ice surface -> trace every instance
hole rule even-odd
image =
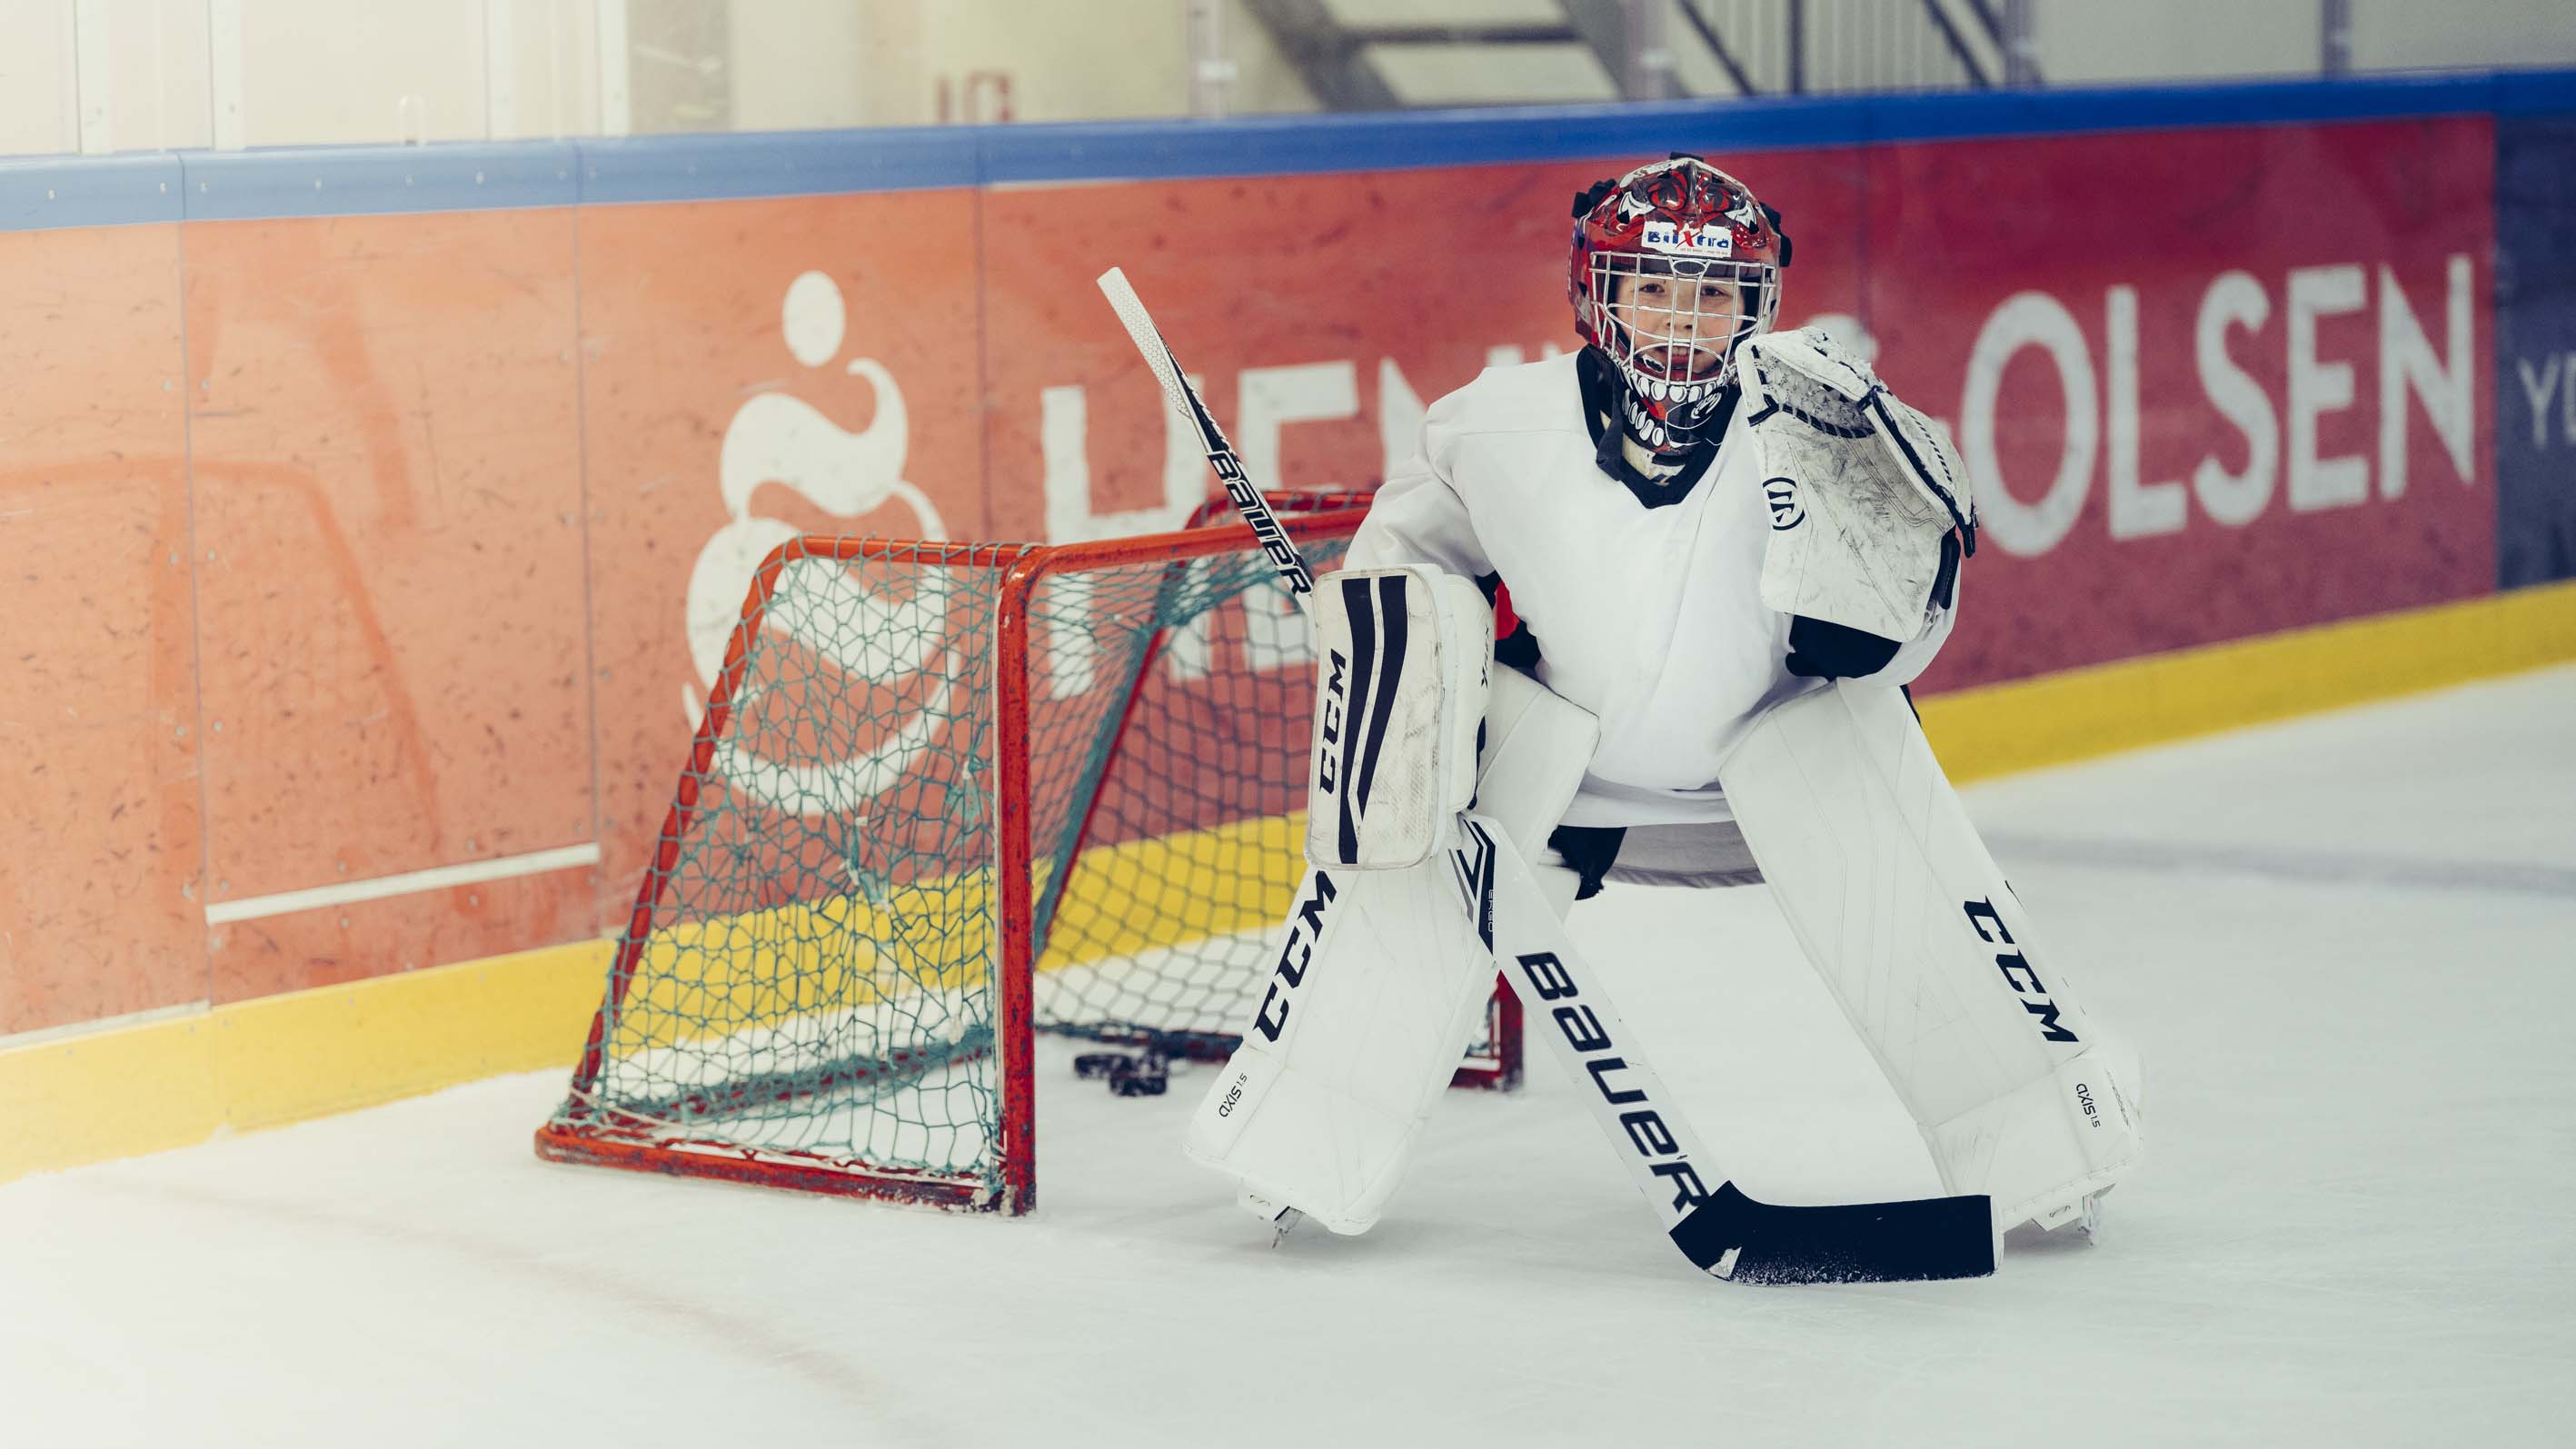
[[[1660,1238],[1546,1060],[1518,1099],[1453,1095],[1380,1229],[1354,1240],[1302,1229],[1279,1248],[1174,1146],[1207,1069],[1176,1076],[1171,1097],[1121,1100],[1071,1077],[1066,1043],[1042,1049],[1040,1212],[1008,1222],[538,1163],[527,1144],[563,1087],[562,1072],[493,1080],[375,1111],[0,1187],[0,1442],[15,1444],[1744,1444],[2565,1444],[2576,1397],[2576,669],[2562,669],[1983,786],[1968,797],[2058,954],[2078,960],[2091,1004],[2148,1052],[2149,1162],[2116,1194],[2099,1244],[2013,1251],[1994,1280],[1942,1285],[1760,1290],[1698,1278]],[[1760,894],[1614,890],[1574,919],[1713,1148],[1750,1191],[1786,1202],[1931,1191],[1921,1147]]]

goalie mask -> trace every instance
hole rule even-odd
[[[1760,204],[1742,183],[1693,156],[1679,155],[1596,184],[1575,198],[1569,286],[1579,336],[1601,355],[1621,381],[1620,421],[1626,434],[1657,452],[1676,452],[1695,445],[1734,376],[1739,345],[1773,325],[1789,248],[1776,211]]]

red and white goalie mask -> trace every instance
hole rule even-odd
[[[1678,156],[1597,184],[1575,198],[1569,289],[1579,335],[1605,359],[1624,384],[1621,423],[1635,440],[1661,452],[1689,447],[1716,410],[1719,394],[1733,379],[1741,342],[1770,329],[1776,316],[1788,244],[1774,211],[1760,204],[1742,183],[1695,157]]]

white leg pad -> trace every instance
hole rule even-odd
[[[1987,851],[1897,690],[1856,681],[1798,696],[1765,714],[1721,771],[1720,782],[1765,879],[1799,942],[1921,1129],[1947,1192],[1990,1194],[2000,1228],[2048,1215],[2117,1179],[2138,1157],[2140,1120],[2134,1066],[2078,1003],[2063,959],[2038,946],[2029,920]]]
[[[1471,843],[1401,869],[1309,870],[1282,931],[1271,984],[1242,1041],[1190,1121],[1183,1149],[1195,1161],[1237,1179],[1241,1191],[1302,1213],[1336,1233],[1357,1234],[1373,1226],[1403,1174],[1412,1141],[1444,1093],[1497,981],[1490,945],[1466,906],[1467,895],[1493,890],[1493,867]],[[1598,737],[1591,715],[1508,669],[1498,675],[1500,714],[1488,714],[1478,808],[1534,854],[1573,798]],[[1576,885],[1572,870],[1534,870],[1549,907],[1561,917]]]
[[[1191,1159],[1238,1179],[1242,1189],[1295,1208],[1336,1233],[1359,1234],[1373,1225],[1400,1177],[1412,1138],[1444,1090],[1478,1022],[1494,981],[1493,962],[1466,917],[1450,858],[1444,855],[1405,870],[1311,871],[1297,896],[1305,911],[1291,920],[1269,991],[1237,1050],[1192,1118],[1183,1147]]]

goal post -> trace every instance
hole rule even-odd
[[[1230,523],[1143,537],[1062,545],[977,545],[811,536],[783,544],[758,569],[695,733],[564,1102],[535,1137],[542,1158],[1016,1214],[1035,1205],[1036,1035],[1057,1033],[1175,1059],[1222,1059],[1268,978],[1276,930],[1298,879],[1312,667],[1308,629],[1246,525]],[[1273,499],[1291,533],[1320,569],[1335,565],[1365,512],[1360,496],[1304,494]],[[1518,1002],[1498,991],[1457,1084],[1508,1088],[1520,1077]]]

